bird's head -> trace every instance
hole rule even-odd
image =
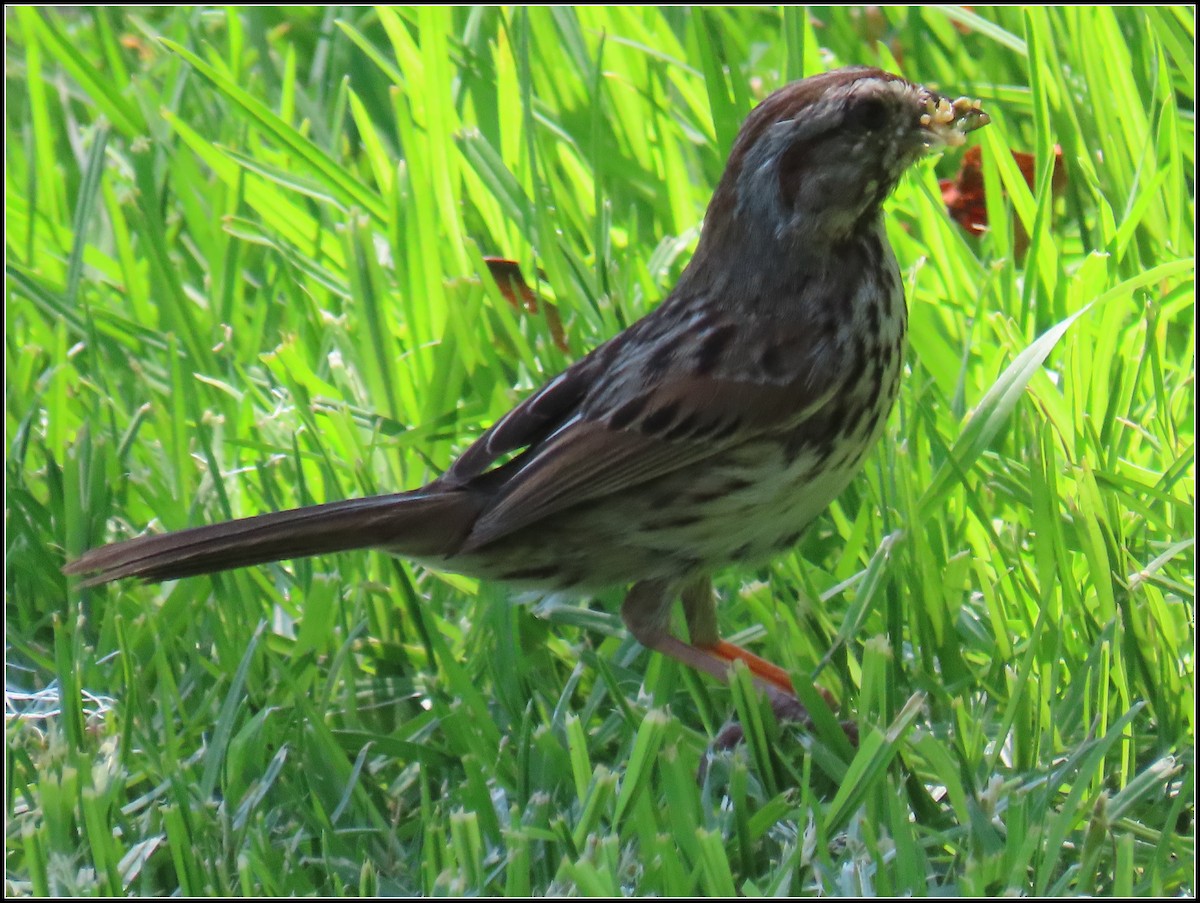
[[[866,219],[873,219],[905,170],[929,150],[963,144],[966,133],[989,123],[978,102],[962,98],[954,100],[877,68],[855,67],[832,71],[795,82],[772,93],[750,113],[737,136],[724,174],[706,217],[705,228],[769,228],[777,239],[821,245],[853,232]]]

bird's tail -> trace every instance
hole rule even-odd
[[[63,568],[64,573],[87,575],[83,585],[90,586],[132,576],[151,581],[162,581],[268,562],[361,548],[384,548],[406,556],[432,558],[451,554],[458,548],[478,513],[478,501],[464,491],[416,491],[305,507],[168,533],[141,537],[90,550]]]

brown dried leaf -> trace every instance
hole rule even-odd
[[[483,259],[502,294],[516,310],[524,309],[527,313],[536,314],[539,309],[539,299],[523,277],[518,261],[497,257],[484,257]],[[542,311],[552,338],[557,347],[566,353],[569,349],[561,319],[555,306],[547,302],[542,305]]]
[[[972,234],[982,234],[987,228],[987,215],[985,193],[981,162],[982,158],[981,147],[974,144],[964,153],[959,172],[954,179],[944,179],[939,182],[944,202],[951,217]],[[1054,197],[1062,196],[1068,181],[1061,147],[1056,145],[1051,189]],[[1036,172],[1036,161],[1032,154],[1017,151],[1013,151],[1013,156],[1026,183],[1033,189]],[[1015,225],[1015,249],[1018,257],[1022,256],[1028,244],[1028,237],[1019,220]]]
[[[537,297],[524,279],[518,261],[497,257],[483,257],[484,262],[487,266],[501,293],[516,310],[523,308],[530,313],[536,313],[538,309]]]

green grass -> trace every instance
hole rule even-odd
[[[1194,894],[1194,12],[1190,9],[588,9],[14,9],[6,19],[6,746],[6,890],[34,894],[1031,894]],[[718,574],[723,631],[840,699],[808,732],[776,723],[741,677],[728,689],[645,652],[619,626],[619,589],[599,600],[517,599],[500,586],[426,572],[377,553],[346,554],[159,585],[79,590],[59,573],[64,560],[107,539],[421,484],[531,388],[655,306],[681,272],[738,124],[755,100],[791,78],[847,63],[874,63],[984,103],[994,123],[980,132],[991,231],[971,238],[945,214],[936,179],[956,171],[956,154],[917,168],[889,204],[889,228],[908,288],[912,332],[900,404],[865,471],[795,549],[766,568]],[[486,276],[483,255],[515,257],[546,299],[538,313],[513,311]],[[748,741],[695,776],[713,734],[736,715]],[[1070,181],[1057,202],[1048,190],[1053,145],[1060,145]],[[1026,188],[1008,150],[1036,155],[1035,191]],[[837,730],[838,716],[859,723],[857,750]],[[1021,260],[1012,251],[1018,221],[1031,238]],[[566,351],[555,342],[550,303],[564,324]]]

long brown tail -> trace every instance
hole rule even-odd
[[[344,501],[289,510],[164,534],[146,536],[90,550],[63,568],[66,574],[89,574],[83,585],[91,586],[134,575],[153,582],[263,563],[360,548],[384,548],[415,557],[431,557],[451,554],[456,550],[478,515],[478,500],[463,491],[419,491]]]

